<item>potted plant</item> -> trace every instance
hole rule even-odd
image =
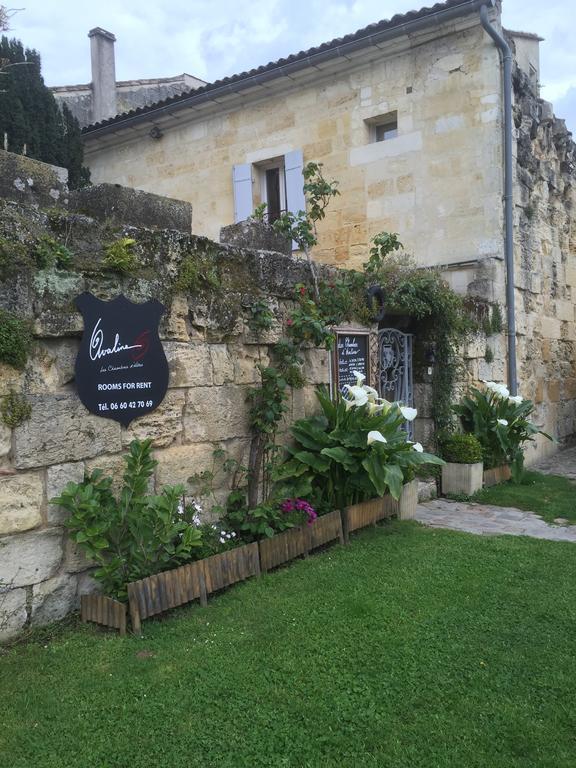
[[[541,434],[549,440],[554,438],[539,429],[529,418],[535,409],[532,401],[523,399],[520,395],[511,396],[509,390],[502,384],[486,381],[484,391],[473,387],[460,405],[453,406],[454,412],[459,416],[465,432],[474,434],[481,444],[484,466],[484,484],[489,485],[511,478],[518,483],[523,475],[524,459],[523,445],[534,440],[534,435]]]
[[[352,530],[390,515],[410,516],[407,507],[407,497],[402,504],[402,494],[405,484],[412,483],[410,487],[415,507],[414,470],[419,464],[444,464],[441,459],[424,451],[420,443],[411,443],[402,427],[406,419],[413,420],[417,414],[416,409],[404,407],[398,403],[390,403],[380,398],[374,389],[363,385],[364,376],[356,372],[357,382],[355,386],[346,386],[344,395],[332,401],[326,391],[319,389],[317,395],[321,410],[320,414],[296,422],[291,429],[295,444],[287,448],[290,457],[275,470],[275,480],[298,490],[298,495],[311,499],[318,509],[343,511],[345,536]]]
[[[474,434],[470,433],[454,433],[441,436],[439,442],[441,454],[446,463],[442,467],[442,491],[443,495],[454,494],[462,494],[470,496],[481,489],[483,484],[483,457],[482,446]]]

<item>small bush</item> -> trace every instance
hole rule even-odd
[[[105,257],[103,261],[104,267],[112,271],[122,274],[129,274],[134,272],[138,266],[138,259],[133,251],[136,241],[132,238],[125,237],[118,240],[105,246]]]
[[[32,336],[30,324],[26,321],[19,318],[11,313],[4,310],[0,310],[0,362],[5,363],[19,370],[23,370],[26,364],[32,343]]]
[[[258,300],[249,306],[250,317],[248,319],[248,323],[249,327],[254,333],[259,334],[272,328],[274,320],[274,314],[270,309],[266,301],[262,300]]]
[[[439,444],[442,457],[445,461],[452,463],[457,463],[468,464],[480,462],[483,458],[482,447],[478,439],[472,434],[453,433],[444,435],[439,438]]]
[[[0,415],[4,424],[10,428],[15,428],[30,418],[32,407],[24,395],[12,391],[3,397],[0,406]]]
[[[54,239],[47,236],[41,236],[37,242],[33,253],[36,265],[40,269],[47,269],[56,266],[56,268],[64,270],[69,269],[72,265],[73,256],[70,250],[65,246],[59,243]]]

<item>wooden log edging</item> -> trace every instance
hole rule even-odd
[[[111,628],[118,629],[121,636],[125,636],[127,628],[127,605],[112,598],[101,595],[93,594],[81,595],[81,620],[84,622],[94,622]]]
[[[140,634],[142,620],[198,599],[202,606],[206,606],[208,595],[286,563],[334,541],[347,542],[350,531],[373,524],[397,513],[397,506],[391,496],[380,498],[349,507],[342,511],[337,510],[317,518],[312,525],[302,525],[258,542],[248,544],[166,571],[127,584],[128,605],[100,595],[90,595],[82,597],[82,619],[118,629],[122,635],[126,634],[127,609],[129,610],[133,633]]]

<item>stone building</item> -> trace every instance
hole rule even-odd
[[[323,162],[326,176],[339,180],[341,193],[320,225],[316,260],[356,268],[366,260],[370,237],[383,230],[397,232],[419,265],[440,267],[454,290],[499,305],[508,317],[509,336],[497,334],[472,346],[466,352],[470,380],[512,377],[523,394],[537,401],[540,424],[563,441],[576,432],[576,267],[574,221],[574,181],[575,145],[563,121],[555,118],[551,105],[539,98],[539,36],[501,30],[501,2],[482,0],[450,0],[429,8],[401,15],[296,55],[92,125],[84,130],[86,157],[94,182],[113,182],[190,201],[193,206],[193,232],[215,237],[222,225],[247,218],[257,204],[267,201],[270,211],[301,209],[304,205],[301,171],[307,161]],[[480,21],[482,6],[489,23],[508,43],[513,55],[513,124],[510,128],[512,192],[507,226],[505,212],[504,83],[499,49]],[[506,295],[507,269],[514,289]],[[509,372],[512,361],[517,361],[518,375]],[[506,229],[511,230],[507,262]],[[543,442],[537,450],[551,450]]]
[[[116,40],[115,35],[100,28],[94,28],[88,33],[91,47],[91,67],[92,79],[89,84],[70,85],[52,87],[51,90],[58,102],[67,106],[78,120],[81,128],[131,110],[153,104],[167,98],[189,92],[207,83],[186,73],[172,77],[123,81],[116,81],[114,44]]]

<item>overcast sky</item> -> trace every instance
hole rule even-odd
[[[187,73],[209,81],[244,71],[354,31],[368,24],[433,3],[414,0],[270,0],[262,4],[250,0],[101,0],[84,3],[80,0],[13,0],[8,6],[24,8],[13,17],[11,34],[21,39],[27,46],[36,48],[42,56],[45,81],[49,86],[90,82],[89,42],[87,32],[98,25],[116,34],[116,63],[118,79],[152,78]],[[508,28],[537,33],[546,39],[541,45],[541,68],[542,96],[553,102],[557,116],[564,117],[576,136],[576,46],[574,42],[574,0],[503,0],[503,21]]]

